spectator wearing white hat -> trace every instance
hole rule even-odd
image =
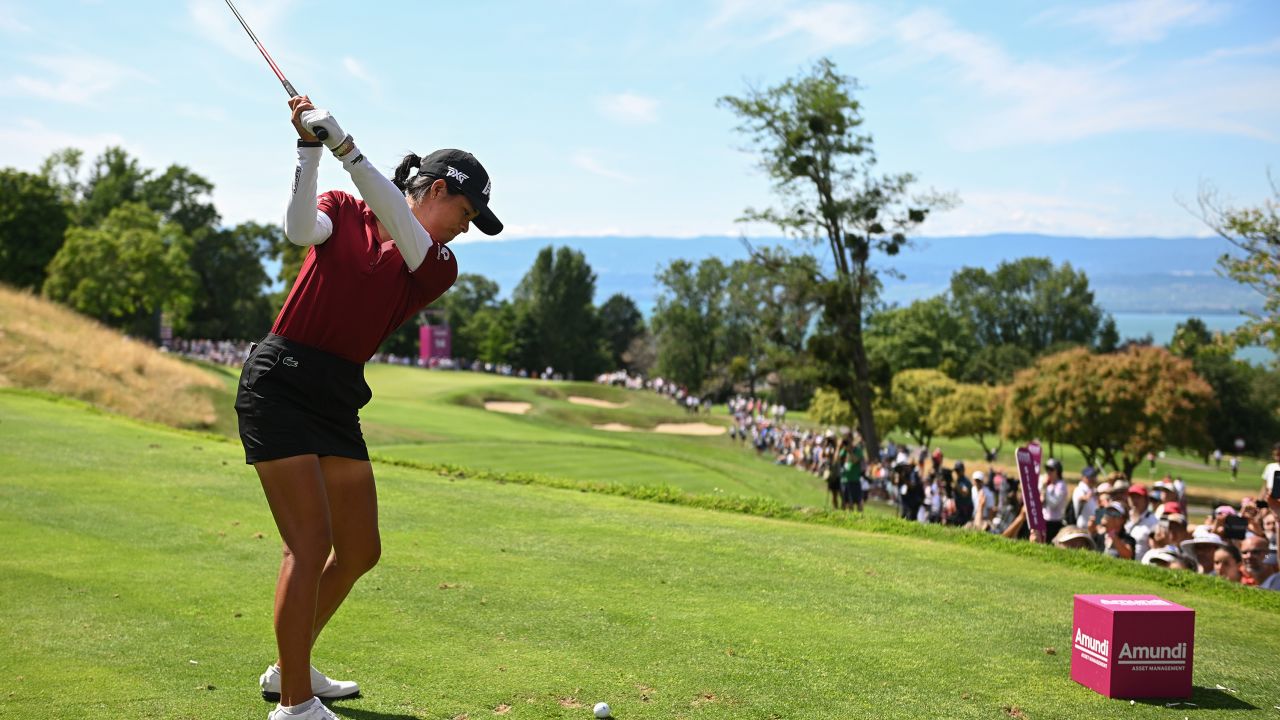
[[[1173,546],[1159,547],[1153,548],[1143,555],[1141,563],[1145,565],[1154,565],[1162,567],[1179,569],[1183,567],[1180,563],[1182,553],[1177,547]]]
[[[1072,525],[1069,525],[1062,528],[1053,539],[1053,544],[1056,546],[1071,549],[1077,549],[1096,550],[1093,538],[1086,530]]]
[[[1095,486],[1097,475],[1097,470],[1091,466],[1086,466],[1081,472],[1081,479],[1074,490],[1072,497],[1072,503],[1075,513],[1077,527],[1086,528],[1090,519],[1099,506]]]
[[[1055,537],[1064,524],[1063,520],[1070,497],[1066,483],[1062,476],[1062,464],[1055,458],[1049,458],[1044,464],[1046,475],[1041,484],[1041,489],[1043,501],[1042,514],[1045,521],[1046,535],[1050,538]]]
[[[974,503],[975,503],[974,526],[978,530],[987,531],[996,511],[996,496],[990,487],[983,472],[979,470],[975,470],[972,475]]]
[[[1214,554],[1216,550],[1227,545],[1221,537],[1205,526],[1198,527],[1191,538],[1182,542],[1181,547],[1184,552],[1194,557],[1197,561],[1200,574],[1214,575]]]

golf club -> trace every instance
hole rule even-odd
[[[268,63],[290,97],[298,96],[299,94],[269,55],[266,50],[231,1],[226,0],[226,3],[235,15],[237,19],[253,41],[264,58]],[[322,141],[328,138],[328,132],[322,128],[316,128],[316,135]]]

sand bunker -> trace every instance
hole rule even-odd
[[[629,432],[634,430],[634,428],[628,425],[614,422],[615,423],[609,423],[597,425],[593,425],[594,429],[613,432]]]
[[[615,409],[626,407],[627,403],[616,403],[587,397],[577,396],[570,396],[568,399],[570,403],[598,408]]]
[[[697,423],[666,423],[657,425],[653,430],[654,432],[672,434],[704,436],[722,435],[726,432],[726,427],[699,422]]]
[[[484,408],[489,411],[511,414],[523,414],[527,412],[531,409],[532,405],[527,402],[517,402],[485,401]]]

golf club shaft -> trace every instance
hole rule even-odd
[[[228,6],[267,62],[291,98],[300,95],[287,79],[268,53],[231,1],[225,0]],[[327,139],[328,133],[322,128],[317,128],[316,135],[321,140]]]

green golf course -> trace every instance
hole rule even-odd
[[[859,519],[822,511],[823,489],[816,477],[772,464],[723,436],[682,436],[648,431],[664,423],[727,423],[723,415],[692,417],[656,395],[603,387],[371,365],[367,373],[376,398],[362,414],[379,482],[384,559],[357,587],[316,648],[316,665],[333,676],[360,680],[365,697],[332,704],[339,716],[360,719],[590,718],[593,703],[607,700],[617,718],[1067,718],[1274,717],[1280,698],[1280,597],[1200,577],[981,535],[899,522],[881,505]],[[40,392],[0,389],[0,547],[4,583],[0,592],[0,718],[86,717],[207,718],[262,717],[271,708],[258,697],[256,677],[274,656],[270,611],[280,543],[256,479],[233,436],[229,403],[235,372],[211,371],[222,380],[213,432],[193,432],[144,423]],[[1069,680],[1072,595],[1078,593],[1155,594],[1197,610],[1193,707],[1166,708],[1164,701],[1111,701]],[[521,416],[484,410],[494,401],[530,404]],[[625,433],[593,429],[610,422],[635,428]]]

